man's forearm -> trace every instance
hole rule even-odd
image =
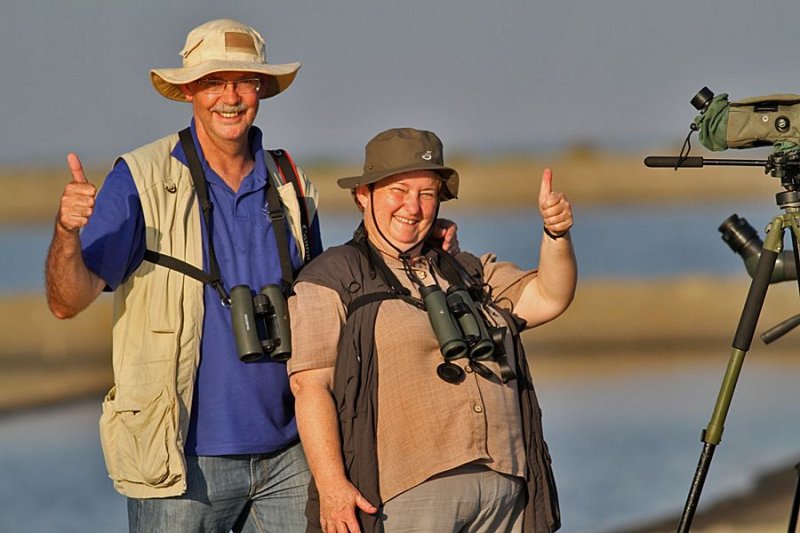
[[[105,284],[103,280],[87,268],[82,257],[80,238],[78,232],[72,232],[63,228],[60,224],[56,223],[53,237],[48,253],[45,270],[46,290],[47,299],[50,310],[56,317],[61,319],[73,317],[93,302],[102,290]]]

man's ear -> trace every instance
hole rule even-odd
[[[187,101],[192,102],[193,100],[193,93],[191,89],[189,84],[181,84],[183,85],[179,85],[180,90],[182,91]]]
[[[271,77],[266,75],[259,75],[260,80],[261,80],[259,92],[259,99],[263,99],[266,94],[268,86],[272,81]]]

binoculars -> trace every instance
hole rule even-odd
[[[266,352],[274,361],[287,361],[291,356],[291,333],[287,302],[284,294],[278,285],[271,284],[263,287],[258,294],[253,295],[248,285],[238,285],[232,288],[230,294],[231,301],[232,327],[236,343],[238,356],[242,362],[251,362],[261,359]]]
[[[472,360],[477,361],[489,359],[495,355],[497,341],[502,343],[503,328],[488,328],[473,299],[466,289],[454,285],[449,287],[446,294],[437,284],[420,288],[420,294],[426,307],[428,316],[440,347],[441,353],[447,362],[467,356]]]

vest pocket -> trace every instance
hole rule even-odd
[[[112,388],[104,400],[100,424],[100,436],[106,464],[111,479],[118,483],[133,483],[155,488],[172,486],[181,476],[182,459],[176,443],[175,412],[175,401],[171,399],[165,388],[149,394],[137,394],[128,398],[123,404],[117,397],[116,388]]]

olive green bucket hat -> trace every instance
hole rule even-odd
[[[164,68],[151,70],[150,75],[153,86],[161,94],[170,99],[184,102],[188,101],[179,87],[216,72],[245,72],[264,75],[266,86],[262,98],[269,98],[283,91],[293,82],[301,63],[271,64],[267,62],[265,40],[255,29],[240,22],[229,19],[219,19],[207,22],[195,28],[188,34],[184,47],[180,53],[183,58],[183,66],[178,68]]]
[[[434,170],[441,176],[443,183],[440,196],[442,201],[457,198],[459,179],[457,172],[452,168],[444,165],[442,141],[433,132],[408,128],[393,128],[380,133],[368,142],[365,149],[364,174],[357,176],[340,178],[337,182],[341,188],[352,189],[360,185],[374,184],[384,178],[412,170]]]

